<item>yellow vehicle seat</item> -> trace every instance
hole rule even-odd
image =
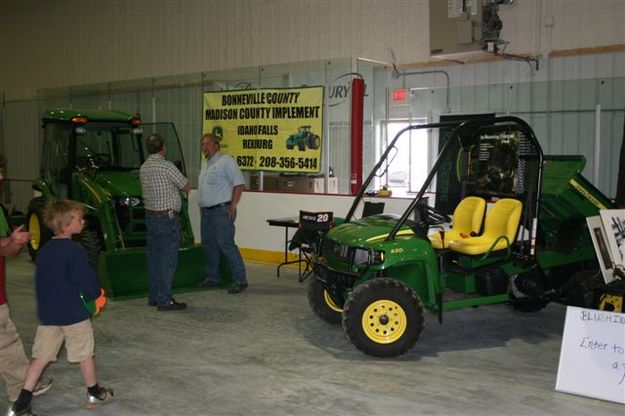
[[[444,232],[444,236],[443,240],[439,231],[428,236],[434,249],[440,249],[447,248],[451,240],[459,240],[479,233],[483,221],[486,204],[483,198],[472,196],[464,198],[458,205],[454,212],[451,225],[451,229]]]
[[[484,233],[480,236],[454,240],[449,242],[449,248],[454,251],[466,254],[473,255],[484,254],[490,250],[495,251],[505,249],[514,243],[517,233],[522,210],[522,203],[516,199],[504,198],[497,201],[486,214]]]

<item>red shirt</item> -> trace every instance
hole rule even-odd
[[[7,301],[6,297],[5,284],[5,261],[4,256],[0,256],[0,305],[4,305]]]

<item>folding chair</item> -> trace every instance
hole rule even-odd
[[[300,268],[298,276],[300,282],[304,281],[308,276],[313,273],[312,260],[314,256],[318,254],[321,247],[321,243],[324,236],[333,226],[333,212],[329,211],[318,212],[300,211],[299,220],[299,227],[293,237],[289,246],[289,250],[299,249],[300,261],[306,265],[303,271],[302,271],[300,262]]]

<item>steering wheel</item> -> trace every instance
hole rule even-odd
[[[109,165],[111,162],[111,155],[106,153],[97,153],[90,155],[90,157],[95,165],[99,166],[100,165]]]
[[[437,225],[451,222],[451,217],[448,215],[428,205],[427,203],[419,202],[416,207],[419,212],[420,218],[422,222],[429,226]]]

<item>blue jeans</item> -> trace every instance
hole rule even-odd
[[[247,283],[244,264],[238,248],[234,241],[235,231],[234,221],[228,218],[229,205],[210,209],[201,208],[201,238],[207,263],[206,267],[207,277],[207,281],[218,282],[222,279],[219,273],[220,252],[222,252],[230,267],[234,282],[242,284]]]
[[[147,262],[149,285],[149,299],[156,301],[158,306],[165,306],[169,304],[172,298],[171,293],[172,282],[175,275],[178,263],[178,252],[180,244],[180,218],[176,215],[170,218],[169,216],[156,216],[146,211],[147,243]]]

